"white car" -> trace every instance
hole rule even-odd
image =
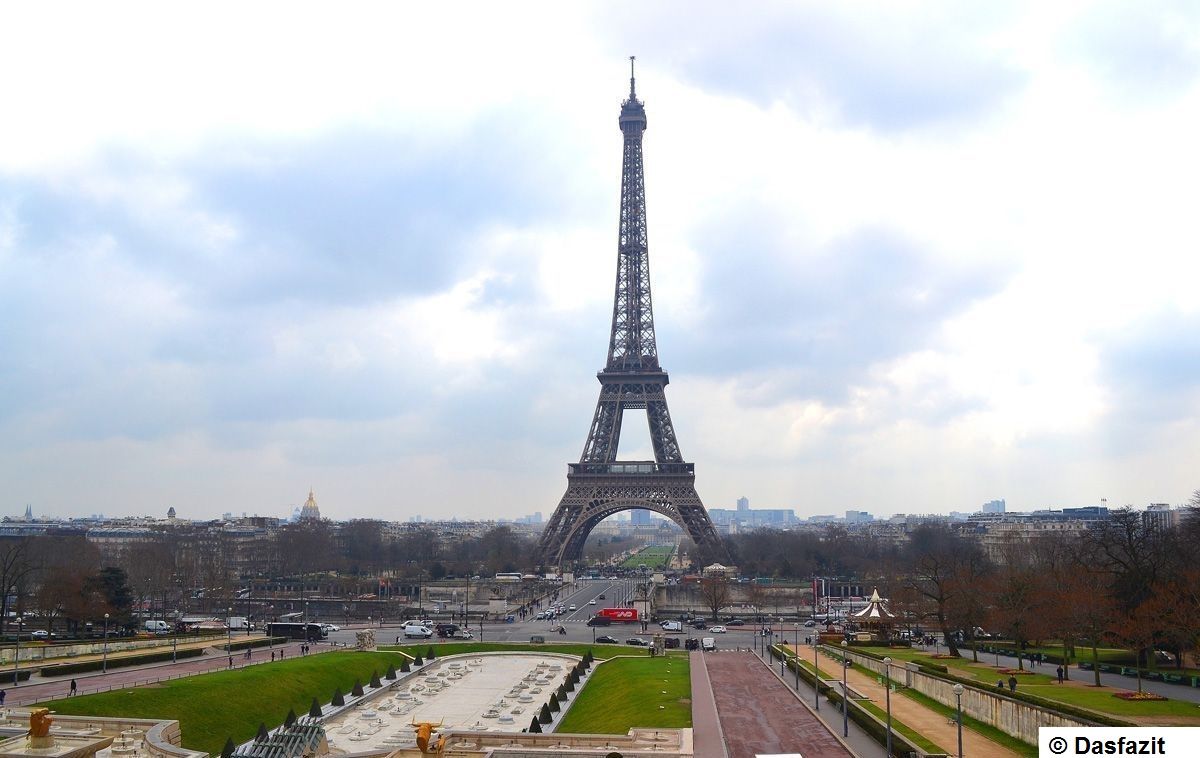
[[[30,633],[31,639],[38,640],[44,640],[49,639],[51,635],[45,630],[36,630]]]
[[[722,625],[718,625],[707,628],[710,633],[720,633],[722,634],[727,632],[726,627]]]
[[[597,600],[595,599],[593,599],[589,601],[589,605],[597,605]]]
[[[577,608],[575,604],[571,604],[569,607],[569,611],[573,612],[577,610]]]

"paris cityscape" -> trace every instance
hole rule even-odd
[[[745,11],[714,5],[397,8],[375,3],[335,12],[300,6],[78,9],[69,28],[43,7],[0,11],[0,63],[14,72],[0,145],[0,432],[0,756],[295,758],[325,756],[1008,756],[1200,753],[1200,378],[1189,199],[1200,98],[1200,12],[1178,4],[994,8],[922,3],[910,7],[793,5]]]

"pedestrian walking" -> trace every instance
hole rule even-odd
[[[3,706],[6,694],[6,690],[0,690],[0,706]]]
[[[228,668],[232,669],[233,665],[233,657],[230,655],[228,658]]]
[[[1062,666],[1058,666],[1056,670],[1057,678],[1058,682],[1060,685],[1064,683],[1064,670]]]
[[[77,693],[77,684],[76,680],[72,679],[69,686],[70,690],[69,696],[75,696]]]
[[[279,657],[281,661],[284,657],[284,651],[282,648],[279,652]]]
[[[1017,687],[1017,680],[1015,676],[1010,675],[1008,682],[1009,686],[1010,692],[1015,692]]]
[[[271,661],[274,662],[276,658],[275,654],[272,650],[271,655]]]

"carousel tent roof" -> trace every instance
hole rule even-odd
[[[876,587],[875,588],[866,607],[852,614],[851,618],[859,622],[890,622],[896,619],[896,615],[885,607]]]

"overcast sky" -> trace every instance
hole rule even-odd
[[[1200,257],[1197,246],[1200,109],[1200,14],[1195,3],[759,3],[684,3],[414,4],[199,4],[8,4],[0,22],[0,514],[165,514],[201,519],[227,511],[287,515],[314,488],[323,514],[334,518],[507,517],[554,509],[587,436],[610,330],[620,172],[619,103],[628,91],[628,54],[638,55],[638,91],[649,113],[645,147],[652,276],[659,346],[679,440],[707,506],[793,507],[798,514],[968,511],[999,497],[1013,510],[1097,504],[1183,503],[1200,484]],[[649,457],[644,416],[626,424],[621,457]]]

